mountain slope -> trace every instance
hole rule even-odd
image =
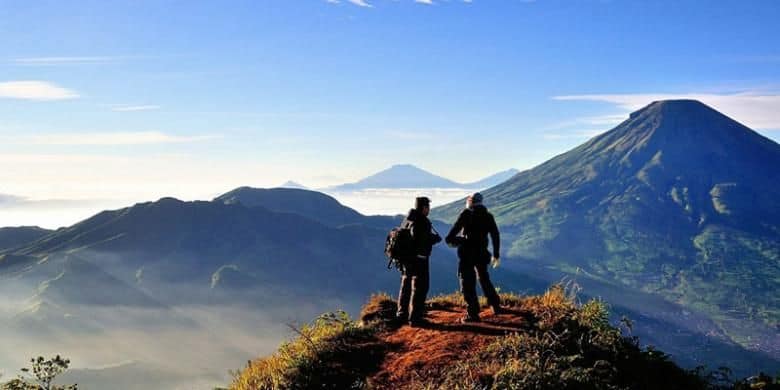
[[[485,178],[471,183],[467,183],[463,185],[466,188],[479,189],[477,190],[490,188],[506,181],[521,171],[513,168],[507,170],[496,173]]]
[[[683,100],[656,102],[634,113],[617,127],[575,148],[484,192],[487,203],[507,234],[509,255],[572,274],[577,273],[599,280],[656,294],[710,316],[730,338],[750,348],[764,351],[780,358],[780,337],[777,332],[780,317],[780,193],[780,145],[699,102]],[[434,211],[437,217],[450,221],[459,209],[460,201]]]
[[[4,227],[0,228],[0,252],[14,248],[12,247],[17,247],[40,238],[52,232],[52,230],[45,229],[35,226],[23,226],[19,227]]]

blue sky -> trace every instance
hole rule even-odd
[[[92,209],[105,204],[150,199],[171,195],[186,199],[205,199],[239,185],[272,186],[292,178],[314,188],[354,180],[396,163],[412,163],[455,180],[470,181],[507,168],[527,169],[614,126],[629,112],[659,98],[696,97],[776,140],[780,138],[780,4],[775,1],[470,1],[357,0],[233,1],[0,1],[0,165],[0,204],[25,203],[57,208],[64,203]],[[27,222],[34,215],[20,210],[9,222]]]

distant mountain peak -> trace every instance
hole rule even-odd
[[[434,174],[411,164],[396,164],[388,168],[356,182],[330,188],[335,191],[364,189],[371,188],[457,188],[461,186],[459,183]]]
[[[404,163],[400,164],[394,164],[389,168],[392,169],[405,169],[422,170],[422,169],[412,164]]]
[[[299,189],[308,190],[308,187],[305,186],[297,182],[290,180],[289,180],[284,183],[277,188],[284,188]]]
[[[339,191],[347,191],[374,188],[445,188],[472,189],[485,189],[496,185],[508,179],[519,172],[515,169],[510,169],[494,174],[475,182],[467,183],[460,183],[432,173],[416,166],[412,164],[394,164],[388,168],[356,182],[341,185],[329,188],[330,190]]]

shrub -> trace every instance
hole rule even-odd
[[[21,370],[25,376],[19,376],[18,378],[6,383],[2,386],[2,390],[77,390],[77,385],[69,385],[61,386],[53,383],[57,376],[67,370],[71,361],[58,355],[53,358],[49,359],[42,357],[33,358],[30,360],[31,368],[23,368]],[[32,372],[32,376],[28,375]]]

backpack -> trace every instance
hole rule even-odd
[[[387,235],[385,246],[385,254],[388,260],[387,268],[390,269],[393,265],[398,269],[400,269],[404,260],[414,255],[414,251],[413,240],[410,227],[407,227],[407,224],[404,224],[400,227],[393,228]]]

